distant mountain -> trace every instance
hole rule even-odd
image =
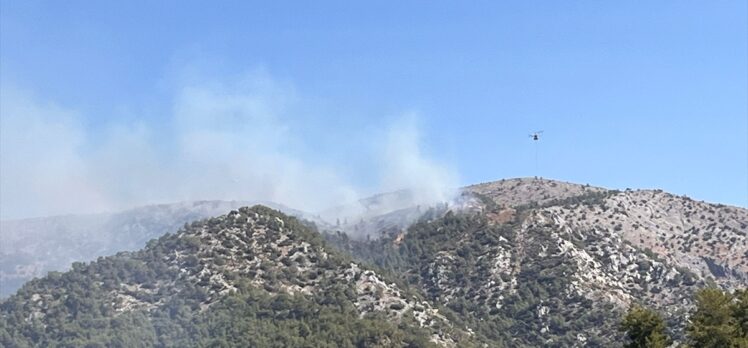
[[[253,204],[249,202],[227,201],[197,201],[146,206],[120,212],[88,215],[72,215],[16,220],[0,221],[0,298],[12,294],[25,282],[35,277],[45,276],[47,272],[67,270],[73,262],[94,260],[98,257],[110,255],[120,251],[133,251],[144,247],[147,241],[175,231],[187,223],[213,216],[224,214],[228,211]],[[263,203],[293,215],[302,216],[301,212],[274,203]]]
[[[396,234],[406,229],[411,225],[421,219],[431,216],[439,216],[451,210],[463,212],[473,211],[480,208],[480,201],[468,192],[459,193],[446,202],[432,202],[428,203],[414,198],[412,193],[406,190],[402,190],[389,193],[380,194],[362,199],[354,203],[329,209],[319,215],[323,217],[327,216],[326,220],[320,219],[313,220],[321,229],[344,232],[353,238],[364,239],[376,239],[391,234]],[[335,219],[335,223],[330,222]]]
[[[464,191],[475,193],[491,198],[497,205],[512,207],[521,206],[530,204],[539,205],[545,205],[554,201],[561,201],[566,199],[598,193],[608,192],[609,190],[603,188],[565,182],[540,178],[516,178],[514,179],[504,179],[497,181],[472,185],[465,187]]]
[[[602,233],[618,237],[624,242],[666,261],[674,266],[688,269],[704,278],[713,278],[724,284],[745,285],[748,280],[748,209],[720,204],[712,204],[666,193],[661,190],[635,190],[617,191],[541,179],[516,179],[467,187],[469,191],[491,197],[498,205],[513,206],[527,206],[552,217],[554,224],[566,231]]]

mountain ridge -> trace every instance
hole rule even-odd
[[[66,215],[38,218],[0,221],[0,236],[3,240],[0,244],[0,298],[7,296],[20,287],[22,283],[36,277],[40,277],[51,271],[62,271],[68,269],[73,262],[88,261],[121,251],[136,250],[145,246],[147,241],[173,231],[193,221],[226,213],[229,210],[252,204],[246,201],[194,201],[142,206],[117,212],[81,215]],[[300,216],[305,214],[279,204],[265,202],[265,204]]]
[[[56,321],[33,313],[67,312],[75,304],[53,290],[58,279],[75,279],[108,309],[96,315],[89,307],[81,312],[109,324],[120,313],[142,317],[132,330],[156,331],[153,345],[168,343],[171,338],[150,327],[159,319],[183,329],[204,327],[203,316],[223,318],[234,309],[226,303],[257,301],[257,305],[239,317],[271,308],[277,299],[284,299],[279,308],[293,313],[295,306],[328,312],[336,325],[363,325],[360,331],[377,337],[373,342],[388,342],[394,345],[487,346],[618,346],[624,337],[618,330],[618,319],[633,303],[659,310],[668,322],[675,341],[683,342],[687,315],[694,305],[692,295],[700,288],[716,286],[729,291],[748,287],[746,274],[748,209],[700,202],[656,190],[612,190],[547,180],[521,178],[474,185],[465,188],[456,202],[427,207],[413,207],[373,217],[367,226],[386,229],[370,237],[350,236],[344,226],[325,226],[318,231],[313,222],[300,220],[265,207],[232,209],[229,213],[185,225],[182,230],[150,241],[142,251],[122,253],[87,264],[75,264],[71,271],[31,281],[15,295],[0,303],[0,311],[13,329],[34,330],[35,325],[50,325]],[[192,299],[186,311],[194,321],[177,323],[161,317],[183,298]],[[324,338],[298,336],[297,325],[311,325],[303,319],[283,318],[292,329],[285,343]],[[253,315],[249,327],[271,325]],[[72,319],[78,331],[87,329],[76,315]],[[75,294],[79,288],[74,281],[65,288]],[[29,338],[17,332],[7,334],[21,340]],[[238,342],[249,338],[239,335],[226,342]],[[66,339],[65,335],[49,338],[51,343]],[[346,336],[345,340],[367,340],[372,338]],[[124,274],[123,278],[110,279],[109,273]],[[197,336],[192,338],[203,343],[211,337]],[[269,346],[278,338],[268,333]],[[399,223],[416,216],[412,224]],[[147,256],[150,264],[137,261]]]
[[[0,304],[0,317],[11,330],[0,332],[0,337],[9,346],[26,343],[48,345],[59,342],[84,343],[102,342],[108,345],[119,341],[115,319],[125,313],[143,314],[152,318],[168,314],[179,303],[186,304],[197,315],[210,312],[211,308],[238,293],[263,294],[272,298],[311,299],[313,303],[306,306],[333,306],[333,312],[344,316],[356,313],[349,321],[369,318],[377,325],[385,325],[383,320],[402,323],[402,328],[395,326],[386,330],[415,330],[409,334],[402,333],[378,338],[396,341],[424,339],[448,346],[454,346],[458,340],[469,340],[468,334],[452,328],[448,320],[427,302],[389,282],[376,273],[326,249],[320,236],[294,219],[266,207],[257,206],[232,211],[226,215],[195,222],[177,232],[149,242],[147,247],[137,252],[124,252],[86,264],[76,263],[71,271],[61,274],[55,273],[27,284],[16,294]],[[88,330],[82,315],[96,321],[107,337],[89,341],[65,336],[65,325],[57,320],[77,323],[76,330]],[[152,321],[127,325],[128,329],[138,332],[158,331]],[[157,332],[154,344],[171,346],[169,334]],[[40,336],[30,342],[23,332],[36,332]],[[181,323],[183,330],[191,330],[195,324]],[[241,343],[254,338],[242,336]],[[353,334],[356,339],[371,339]]]

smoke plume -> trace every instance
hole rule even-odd
[[[290,124],[297,121],[285,107],[296,99],[293,88],[282,86],[266,76],[251,76],[231,82],[191,82],[175,87],[168,114],[153,119],[144,116],[128,122],[114,116],[105,122],[90,122],[94,117],[36,97],[31,93],[9,86],[0,88],[0,218],[4,219],[117,210],[146,204],[205,199],[271,201],[313,213],[354,202],[370,194],[408,189],[407,203],[426,204],[448,200],[458,183],[456,171],[424,154],[416,118],[411,115],[401,117],[374,132],[371,139],[348,139],[339,145],[365,148],[362,143],[375,144],[372,151],[361,151],[371,166],[351,169],[345,159],[336,162],[322,161],[324,153],[311,158],[294,149],[314,148],[315,144],[306,142]],[[355,178],[356,173],[374,173],[375,183],[362,183]],[[329,129],[327,136],[345,139],[343,131]],[[400,200],[389,209],[405,204]]]

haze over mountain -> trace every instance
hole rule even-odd
[[[748,1],[697,2],[487,1],[478,2],[368,1],[98,1],[0,0],[0,347],[122,347],[327,347],[559,347],[748,348],[748,29]]]
[[[199,201],[162,205],[147,206],[116,213],[106,213],[87,215],[71,215],[29,219],[0,221],[0,292],[0,298],[15,292],[26,281],[46,275],[50,271],[60,271],[67,270],[73,262],[89,261],[121,251],[133,251],[144,247],[147,241],[178,229],[187,223],[222,214],[227,211],[251,204],[250,202]],[[273,203],[262,203],[269,206],[297,216],[302,216],[302,213]]]
[[[318,220],[319,230],[309,224],[262,207],[234,209],[235,203],[206,202],[168,210],[187,212],[191,206],[206,213],[224,207],[233,210],[225,215],[189,224],[151,242],[140,252],[119,254],[32,281],[0,305],[0,319],[6,328],[0,335],[6,345],[100,344],[114,346],[142,342],[146,346],[217,344],[296,345],[320,340],[346,346],[356,344],[467,346],[620,346],[623,336],[617,329],[621,314],[634,302],[660,310],[673,327],[672,336],[683,342],[686,313],[693,309],[693,291],[711,285],[730,291],[748,287],[748,209],[705,203],[655,190],[620,191],[537,178],[521,178],[467,186],[454,201],[428,206],[411,206],[360,218],[357,223],[339,224]],[[406,194],[399,191],[362,200],[359,204],[370,205]],[[329,314],[327,327],[308,315],[319,310]],[[219,334],[205,334],[219,326],[227,328]],[[352,333],[345,325],[362,325]],[[246,309],[236,303],[256,303]],[[365,227],[372,234],[355,234]],[[241,332],[258,332],[253,337]]]
[[[329,229],[338,228],[346,231],[355,237],[376,236],[388,227],[405,228],[418,219],[425,208],[438,201],[436,197],[448,198],[444,192],[431,196],[424,190],[414,189],[379,195],[355,201],[318,212],[306,212],[273,202],[225,201],[199,201],[145,206],[114,213],[105,213],[85,215],[69,215],[38,218],[0,221],[0,298],[13,293],[26,281],[43,276],[50,271],[63,271],[68,269],[73,262],[92,261],[98,257],[110,255],[120,251],[135,251],[145,246],[148,240],[159,237],[166,233],[173,232],[187,223],[219,215],[231,210],[260,203],[290,215],[312,221],[321,227]]]

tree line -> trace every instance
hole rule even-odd
[[[695,292],[695,308],[690,314],[684,342],[679,343],[678,347],[709,348],[748,348],[748,289],[741,289],[730,293],[717,288],[705,288]],[[636,348],[662,348],[670,346],[674,343],[662,315],[653,309],[634,304],[625,315],[621,322],[621,330],[625,332],[628,340],[625,347]]]

